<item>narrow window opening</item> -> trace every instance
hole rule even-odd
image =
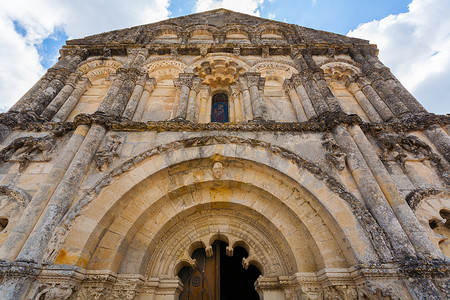
[[[213,95],[212,99],[211,114],[211,122],[215,122],[224,123],[229,122],[228,105],[228,95],[224,93],[219,93],[214,95]]]

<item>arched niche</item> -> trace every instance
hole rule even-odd
[[[78,71],[82,73],[82,79],[87,81],[86,89],[73,109],[65,121],[73,121],[76,115],[83,113],[92,113],[96,111],[112,82],[112,78],[116,73],[116,71],[123,65],[118,61],[111,59],[102,60],[96,59],[85,63],[78,68]]]
[[[214,43],[213,34],[211,31],[205,28],[199,28],[193,30],[189,33],[190,37],[188,42],[191,43],[207,44],[211,44]]]
[[[288,43],[288,39],[286,37],[286,32],[290,30],[289,29],[282,26],[276,25],[272,23],[264,23],[266,24],[262,24],[256,28],[256,32],[258,32],[260,39],[262,43],[268,42],[269,43],[274,43],[283,44]]]
[[[439,194],[427,197],[421,200],[415,208],[415,213],[420,223],[430,239],[437,249],[440,249],[445,256],[450,257],[450,193],[446,192],[441,192]]]
[[[6,186],[0,186],[0,245],[2,245],[8,234],[15,226],[17,221],[18,221],[24,210],[32,198],[24,191],[18,188]]]
[[[364,121],[368,122],[371,121],[370,114],[368,116],[369,111],[361,104],[361,100],[358,96],[357,92],[361,92],[359,95],[363,95],[361,91],[361,88],[357,82],[357,80],[362,74],[358,67],[346,61],[340,60],[329,61],[329,60],[320,66],[324,72],[325,80],[335,96],[337,97],[339,104],[343,111],[349,114],[356,114],[361,117]],[[372,106],[370,110],[374,110]]]
[[[186,65],[184,62],[175,58],[166,58],[164,59],[150,60],[144,63],[144,68],[148,74],[149,78],[153,78],[156,80],[156,84],[144,109],[142,117],[142,121],[159,121],[171,119],[174,107],[176,105],[175,101],[177,92],[173,80],[178,77],[180,73],[184,72]]]
[[[179,26],[173,25],[165,25],[161,26],[152,33],[153,37],[152,43],[166,44],[179,43],[181,42],[181,38],[179,37],[179,33],[181,29]]]
[[[250,42],[250,37],[248,32],[246,28],[242,26],[234,25],[235,26],[231,25],[223,29],[226,33],[225,39],[225,43],[249,44]]]
[[[116,179],[108,179],[110,185],[102,189],[94,187],[87,198],[82,198],[71,210],[62,224],[70,229],[55,263],[60,264],[72,264],[85,267],[92,261],[98,261],[89,268],[117,271],[124,256],[125,246],[131,242],[135,245],[150,245],[149,237],[153,237],[167,224],[174,224],[182,220],[176,216],[186,210],[195,209],[195,204],[191,198],[184,199],[182,195],[190,195],[198,190],[204,197],[198,205],[212,206],[214,202],[210,190],[218,183],[226,184],[223,189],[218,184],[216,192],[224,192],[227,196],[239,190],[262,196],[258,198],[252,196],[232,197],[228,203],[241,204],[256,211],[265,216],[278,228],[282,231],[287,240],[291,239],[290,248],[305,247],[313,250],[316,268],[349,266],[361,261],[374,261],[378,259],[365,232],[354,213],[361,214],[357,204],[349,206],[323,182],[308,171],[300,169],[295,161],[286,158],[279,152],[270,154],[270,145],[255,148],[238,138],[233,138],[225,144],[219,143],[216,136],[211,142],[200,146],[199,141],[176,142],[163,147],[170,152],[153,149],[146,152],[149,158],[144,160],[133,159],[135,167],[126,172],[121,171]],[[211,157],[223,156],[229,162],[220,180],[211,171]],[[160,220],[152,233],[148,231],[149,226],[143,226],[143,220]],[[295,238],[294,232],[304,234],[310,238]],[[300,268],[302,259],[301,255],[296,257],[297,263],[296,268]],[[138,235],[140,228],[147,228],[147,233]],[[95,260],[98,255],[105,257],[106,253],[109,259]],[[276,171],[274,168],[288,171],[289,175]],[[157,213],[152,218],[148,217],[145,212]],[[145,256],[130,255],[141,261]],[[256,161],[249,161],[242,157],[254,157]],[[272,207],[272,214],[266,211],[268,207]],[[101,193],[94,197],[96,189]],[[293,251],[294,256],[302,251]],[[268,203],[278,203],[274,207]],[[305,227],[296,230],[295,226]],[[147,238],[147,244],[142,240]],[[182,204],[190,203],[187,207]]]

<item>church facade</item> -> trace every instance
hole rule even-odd
[[[6,113],[0,115],[0,299],[312,299],[449,299],[450,215],[450,117],[428,113],[378,59],[376,46],[362,40],[220,9],[68,41],[57,63]]]

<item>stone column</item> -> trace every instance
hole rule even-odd
[[[432,125],[423,130],[426,135],[430,140],[436,147],[438,151],[442,154],[447,161],[450,162],[450,136],[446,133],[444,129],[438,125]]]
[[[252,106],[249,88],[248,87],[247,80],[245,77],[241,77],[238,82],[239,82],[239,87],[242,92],[244,107],[244,120],[247,122],[253,119],[253,115]]]
[[[441,256],[438,250],[433,245],[419,223],[416,217],[412,211],[393,180],[365,135],[359,126],[349,126],[348,129],[367,163],[369,168],[396,216],[404,231],[419,255],[423,258],[427,258],[431,257],[436,258],[440,258]]]
[[[305,88],[298,88],[297,91],[302,103],[307,103],[309,98],[315,111],[314,115],[320,115],[325,112],[330,110],[327,103],[324,98],[320,90],[314,77],[315,71],[310,67],[315,65],[311,56],[307,54],[303,55],[299,54],[300,55],[296,55],[294,59],[299,68],[299,75],[293,76],[293,80],[297,87],[301,86]],[[308,104],[304,105],[305,109],[305,114],[307,111],[310,116],[307,117],[314,116]],[[302,97],[303,89],[307,92],[307,97]],[[311,62],[307,63],[307,59]]]
[[[177,110],[176,111],[175,119],[180,120],[186,120],[190,90],[191,87],[193,82],[194,74],[192,73],[181,73],[179,75],[180,93]]]
[[[19,112],[31,109],[31,104],[36,101],[39,96],[39,100],[33,105],[39,110],[38,114],[40,114],[48,103],[53,99],[64,85],[57,82],[52,83],[55,77],[55,73],[66,74],[66,76],[74,70],[78,66],[80,62],[87,58],[89,52],[85,49],[78,49],[60,57],[57,63],[52,68],[48,70],[46,74],[9,110]],[[51,82],[51,89],[48,89]],[[55,78],[60,80],[62,78]]]
[[[15,260],[22,261],[37,262],[41,261],[54,230],[60,221],[64,216],[70,207],[73,199],[91,163],[97,149],[105,135],[106,130],[102,125],[94,124],[90,129],[64,175],[55,190],[37,223]]]
[[[198,115],[198,110],[197,103],[196,98],[197,100],[197,95],[200,89],[202,82],[203,81],[199,78],[194,78],[192,81],[192,85],[189,94],[188,105],[187,110],[186,119],[191,122],[198,122],[198,120],[195,115]]]
[[[394,114],[398,116],[409,111],[403,102],[394,94],[392,90],[384,81],[382,77],[372,65],[368,63],[364,57],[359,49],[351,48],[349,53],[352,58],[361,65],[362,71],[369,80],[370,80],[371,84],[375,90],[386,103]]]
[[[320,115],[325,112],[329,111],[329,110],[328,106],[323,97],[323,96],[318,88],[316,83],[313,77],[313,73],[311,71],[307,70],[300,74],[303,85],[311,101],[317,115]]]
[[[127,76],[127,69],[123,68],[120,68],[116,70],[115,78],[112,83],[105,95],[97,110],[98,112],[109,113],[109,110],[114,100],[118,94],[121,87]]]
[[[109,109],[108,113],[115,116],[120,116],[123,114],[131,95],[134,90],[136,82],[138,77],[142,76],[138,69],[132,68],[133,69],[128,69],[121,86],[118,92]]]
[[[50,72],[51,80],[48,85],[33,101],[30,105],[30,109],[34,111],[36,114],[40,115],[46,107],[55,97],[65,85],[64,83],[68,77],[71,72],[67,69],[63,68],[57,69],[52,68]]]
[[[242,115],[243,109],[240,97],[239,87],[236,85],[234,85],[230,87],[231,89],[231,100],[234,105],[234,110],[235,122],[241,122],[243,121],[243,117]]]
[[[54,192],[64,174],[68,168],[73,158],[77,152],[85,137],[89,129],[86,125],[80,125],[76,129],[58,157],[54,160],[53,167],[48,176],[48,179],[42,184],[24,211],[16,226],[11,231],[3,244],[0,248],[0,260],[8,261],[12,261],[15,259],[38,220],[42,212],[47,204],[50,197]]]
[[[263,98],[261,98],[259,90],[261,90],[259,86],[262,79],[259,73],[253,73],[247,72],[245,76],[247,80],[248,88],[249,91],[253,115],[253,120],[264,120],[265,116],[267,116],[267,108]]]
[[[369,117],[370,121],[378,123],[382,122],[383,120],[367,98],[361,90],[358,84],[356,83],[350,83],[348,87],[348,89],[354,96],[368,117]]]
[[[267,103],[265,98],[264,95],[265,82],[266,80],[265,78],[261,78],[259,81],[258,87],[259,95],[259,99],[261,99],[261,101],[263,108],[263,118],[264,120],[268,120],[269,118],[269,116],[267,108]]]
[[[132,119],[134,121],[139,122],[146,121],[142,119],[145,111],[148,106],[148,101],[150,97],[151,93],[151,90],[149,91],[145,89],[143,91],[137,107]]]
[[[382,191],[359,149],[346,127],[342,125],[339,125],[334,128],[333,132],[337,142],[346,155],[347,163],[350,171],[354,178],[368,209],[369,210],[388,237],[397,257],[402,259],[406,258],[415,257],[414,248],[404,231],[393,211],[391,207],[386,200]]]
[[[255,287],[260,297],[260,299],[269,300],[280,300],[287,299],[285,293],[284,289],[281,284],[279,278],[273,277],[275,278],[268,278],[260,276],[255,283]]]
[[[77,83],[80,78],[79,74],[74,73],[69,76],[69,77],[65,85],[60,91],[57,95],[52,101],[46,108],[43,112],[41,116],[47,120],[51,120],[53,117],[63,105],[65,102],[67,100],[74,90]]]
[[[316,115],[313,104],[312,104],[310,99],[302,82],[301,78],[298,74],[294,74],[291,78],[292,84],[293,84],[302,104],[302,106],[306,115],[307,119],[309,119],[315,117]]]
[[[402,85],[392,73],[389,68],[388,68],[380,61],[376,55],[372,55],[370,52],[364,51],[363,55],[366,60],[374,67],[378,69],[378,71],[386,82],[397,96],[406,106],[410,111],[418,113],[419,112],[426,112],[425,108],[419,103],[415,97],[411,95],[407,89]]]
[[[132,94],[123,114],[123,117],[130,120],[132,119],[142,95],[146,83],[148,78],[147,74],[142,74],[138,79],[135,86]],[[148,82],[149,90],[152,91],[153,90],[155,85],[156,85],[156,80],[152,78],[148,80],[149,84]]]
[[[76,87],[68,98],[53,118],[52,121],[57,122],[61,122],[65,121],[84,93],[86,91],[87,87],[91,85],[89,79],[85,78],[82,78],[78,83]]]
[[[385,121],[387,121],[393,118],[394,116],[390,109],[373,88],[371,85],[369,80],[363,77],[362,77],[358,79],[358,83],[361,87],[361,89],[367,98],[383,119]]]
[[[298,122],[303,122],[307,121],[307,118],[304,111],[300,101],[300,99],[295,89],[295,87],[291,79],[285,79],[284,84],[283,82],[283,87],[285,91],[288,95],[290,99],[296,115]]]
[[[209,86],[201,86],[199,93],[200,97],[200,101],[199,118],[199,123],[207,123],[208,121],[208,109],[207,111],[208,103],[208,99],[210,95],[210,90]]]
[[[134,90],[137,80],[145,75],[140,72],[142,65],[145,60],[145,55],[149,54],[147,49],[132,49],[128,51],[130,58],[128,63],[130,66],[122,75],[122,84],[117,92],[116,96],[110,105],[109,111],[107,113],[117,116],[121,116],[123,114],[131,95]]]
[[[9,111],[19,112],[26,111],[31,103],[41,91],[45,89],[48,85],[51,80],[50,72],[50,68],[39,81],[23,96],[13,105]]]
[[[324,73],[322,69],[318,67],[312,57],[309,53],[305,53],[303,56],[307,65],[313,74],[313,77],[319,90],[327,104],[330,110],[336,112],[342,111],[337,99],[330,89],[324,77]]]

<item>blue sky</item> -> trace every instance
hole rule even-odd
[[[0,110],[6,110],[26,92],[57,60],[58,51],[68,38],[77,38],[107,31],[155,22],[170,17],[176,17],[221,7],[279,21],[286,22],[317,29],[368,39],[373,43],[377,44],[380,50],[380,58],[429,111],[442,114],[450,113],[450,89],[446,88],[450,70],[450,0],[261,0],[137,0],[133,1],[119,0],[81,0],[77,1],[63,0],[17,0],[15,1],[0,1],[0,29],[3,33],[0,37]]]

